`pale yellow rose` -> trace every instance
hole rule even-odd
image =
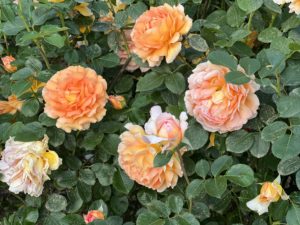
[[[252,210],[257,212],[260,216],[261,215],[267,212],[268,212],[268,208],[269,206],[272,202],[276,202],[280,200],[280,197],[282,200],[286,200],[289,198],[285,192],[280,184],[281,180],[279,175],[273,182],[267,182],[263,183],[260,193],[257,197],[250,201],[246,204],[248,208]]]
[[[56,170],[61,164],[61,160],[58,156],[57,153],[48,149],[48,137],[44,136],[46,137],[41,141],[27,142],[23,142],[15,141],[13,137],[6,141],[4,150],[2,153],[2,157],[0,161],[0,173],[4,176],[2,176],[1,180],[9,185],[9,190],[17,194],[23,192],[32,196],[38,197],[42,194],[44,182],[49,179],[48,173],[52,170]]]

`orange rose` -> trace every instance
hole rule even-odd
[[[63,70],[59,71],[48,81],[43,90],[43,97],[45,101],[45,108],[44,110],[47,115],[52,118],[57,119],[56,126],[67,132],[71,132],[71,130],[85,130],[89,128],[91,123],[100,122],[106,113],[105,105],[107,101],[107,92],[106,94],[107,85],[106,81],[92,69],[86,68],[79,66],[71,66]]]
[[[1,59],[4,66],[4,68],[7,72],[12,73],[16,71],[17,69],[17,67],[12,65],[11,66],[11,62],[15,61],[15,58],[11,56],[4,56],[6,57],[2,57]]]
[[[108,99],[112,105],[114,109],[119,110],[123,109],[126,105],[126,101],[124,97],[122,96],[116,96],[110,95]]]
[[[198,122],[207,130],[211,132],[218,132],[223,133],[241,129],[244,124],[250,119],[256,117],[259,104],[259,100],[255,93],[259,88],[259,85],[252,81],[242,85],[236,85],[226,82],[225,77],[230,70],[228,68],[221,66],[212,64],[209,62],[199,64],[193,71],[193,74],[188,78],[189,88],[185,95],[185,103],[187,110],[190,115],[195,117]]]
[[[93,210],[89,211],[87,215],[84,215],[84,219],[86,224],[93,222],[95,220],[104,220],[104,215],[102,211],[96,210]]]
[[[21,110],[23,103],[23,101],[18,100],[16,96],[14,95],[12,95],[8,97],[8,101],[0,101],[0,115],[5,114],[15,114],[16,112]]]
[[[129,130],[121,134],[121,142],[118,147],[119,159],[119,163],[121,167],[127,174],[131,179],[142,185],[162,193],[166,188],[171,187],[173,188],[177,183],[178,177],[181,177],[183,174],[177,152],[173,155],[170,161],[164,166],[157,168],[153,167],[153,162],[156,154],[162,151],[162,146],[158,144],[152,144],[145,140],[145,132],[143,128],[139,126],[131,124],[127,124],[125,127]]]
[[[184,14],[184,9],[182,5],[174,6],[173,7],[167,4],[163,4],[165,5],[157,7],[152,7],[147,11],[142,14],[136,21],[135,25],[131,34],[132,40],[135,46],[134,52],[142,59],[145,61],[148,61],[150,67],[159,66],[164,56],[166,58],[166,62],[171,63],[179,53],[181,49],[181,41],[182,35],[186,34],[190,29],[192,25],[192,21],[189,17]]]

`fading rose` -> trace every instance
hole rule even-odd
[[[279,175],[273,182],[267,182],[263,183],[260,193],[257,197],[250,201],[246,204],[248,208],[252,210],[257,212],[260,216],[261,215],[267,212],[268,212],[268,208],[269,206],[272,202],[276,202],[280,200],[280,197],[282,200],[286,200],[289,198],[285,192],[280,184],[281,180]]]
[[[126,101],[124,97],[122,96],[116,96],[110,95],[108,98],[108,99],[113,107],[114,109],[119,110],[123,109],[126,105]]]
[[[145,12],[137,19],[131,34],[132,40],[135,46],[134,51],[139,57],[145,61],[148,61],[150,67],[159,66],[164,56],[166,58],[166,62],[171,63],[177,56],[181,49],[181,41],[182,35],[187,34],[192,25],[192,20],[184,14],[184,9],[182,5],[174,6],[173,7],[165,3],[163,6],[156,7],[152,7],[147,11]]]
[[[14,95],[12,95],[8,97],[8,101],[0,101],[0,115],[5,114],[14,114],[18,111],[22,111],[21,110],[23,103],[23,101],[18,100],[18,98]]]
[[[63,70],[59,71],[48,81],[43,90],[43,97],[45,101],[45,113],[51,118],[57,119],[56,126],[67,132],[71,132],[71,130],[85,130],[89,128],[91,123],[100,122],[106,113],[105,105],[107,101],[107,92],[106,94],[107,85],[106,81],[92,69],[86,68],[79,66],[71,66]]]
[[[52,170],[57,170],[61,163],[61,160],[55,152],[48,149],[48,137],[46,137],[41,141],[27,142],[23,142],[15,141],[12,136],[10,139],[6,141],[5,146],[0,163],[0,171],[2,175],[3,173],[2,181],[9,185],[9,190],[17,194],[21,192],[37,197],[41,195],[43,190],[43,185],[46,180],[49,180],[48,173]]]
[[[127,30],[123,33],[125,33],[125,37],[128,45],[129,50],[126,50],[126,46],[127,47],[124,40],[122,38],[121,46],[118,52],[118,55],[120,59],[120,64],[123,65],[125,64],[129,57],[129,55],[127,51],[129,51],[132,53],[134,50],[134,43],[132,42],[130,34],[131,34],[132,30]],[[126,69],[127,71],[132,72],[139,68],[140,68],[141,72],[147,72],[150,68],[145,67],[141,67],[136,63],[134,59],[131,59],[131,60],[127,66]]]
[[[82,3],[74,7],[74,10],[78,11],[81,15],[88,17],[93,16],[93,14],[91,10],[88,6],[89,6],[89,3],[83,2],[85,3]]]
[[[15,61],[15,58],[12,56],[6,56],[1,58],[4,68],[7,72],[12,73],[16,71],[17,71],[17,67],[10,64]]]
[[[178,145],[182,140],[184,136],[184,133],[188,126],[187,119],[187,115],[184,111],[180,115],[179,120],[173,115],[169,113],[165,112],[163,113],[160,106],[153,106],[150,111],[151,117],[145,125],[145,130],[147,139],[152,143],[164,142],[167,144],[163,147],[166,149],[172,149]]]
[[[259,88],[259,85],[252,81],[242,85],[236,85],[226,82],[225,78],[226,74],[230,71],[229,68],[212,64],[209,62],[199,64],[193,71],[193,74],[188,79],[189,85],[189,89],[185,94],[185,103],[188,113],[192,116],[207,130],[211,132],[218,132],[223,133],[241,129],[244,124],[246,124],[249,119],[256,117],[259,104],[259,100],[255,93]]]
[[[183,173],[177,153],[178,152],[174,153],[170,161],[164,166],[155,168],[153,164],[154,159],[157,153],[162,151],[161,145],[157,144],[152,144],[148,142],[144,138],[146,134],[143,128],[139,126],[131,124],[127,124],[125,127],[129,130],[121,134],[121,141],[118,147],[119,159],[119,163],[121,167],[131,179],[142,185],[162,193],[167,188],[176,186],[178,179],[178,177],[182,177]]]
[[[102,211],[98,210],[93,210],[89,211],[87,215],[84,215],[84,219],[86,224],[93,222],[95,220],[104,220],[104,215]]]

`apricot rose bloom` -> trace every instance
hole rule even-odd
[[[122,96],[119,95],[119,96],[110,95],[108,98],[108,100],[109,100],[111,104],[114,109],[119,110],[123,109],[126,105],[126,99]]]
[[[264,182],[261,188],[260,193],[257,197],[250,201],[246,204],[248,208],[252,210],[257,212],[260,216],[261,215],[265,213],[268,212],[268,208],[271,203],[279,201],[280,199],[285,200],[289,199],[288,195],[285,192],[280,184],[281,182],[280,176],[279,176],[272,182]]]
[[[128,123],[125,128],[129,129],[120,135],[121,141],[118,147],[119,159],[119,163],[121,167],[131,179],[142,185],[162,193],[166,188],[173,187],[177,184],[178,177],[182,177],[183,173],[177,153],[178,152],[174,153],[170,161],[164,166],[155,168],[153,164],[154,159],[157,153],[161,153],[162,149],[161,144],[153,144],[149,143],[145,137],[147,135],[142,127]]]
[[[86,68],[79,66],[71,66],[63,70],[59,71],[48,81],[43,90],[43,97],[45,101],[45,112],[50,118],[57,119],[56,126],[69,133],[73,130],[85,130],[89,128],[91,123],[94,123],[102,120],[106,113],[105,105],[107,101],[107,92],[106,94],[107,85],[106,81],[92,69]]]
[[[15,58],[12,56],[6,56],[1,58],[4,68],[7,72],[12,73],[16,71],[17,69],[17,67],[10,64],[14,61],[15,61]]]
[[[295,12],[298,16],[300,13],[300,0],[272,0],[276,3],[281,5],[286,3],[290,3],[289,6],[290,11],[288,12],[292,13]]]
[[[102,211],[98,210],[93,210],[89,211],[87,215],[84,215],[84,220],[86,224],[93,222],[95,220],[104,220],[104,215]]]
[[[0,163],[0,173],[4,176],[2,176],[1,180],[9,185],[9,190],[17,194],[21,192],[37,197],[41,195],[43,190],[43,185],[46,180],[49,180],[48,173],[52,170],[56,170],[61,164],[61,160],[58,156],[57,153],[48,149],[48,137],[47,136],[41,141],[27,142],[23,142],[15,141],[13,137],[11,137],[6,141],[5,146]]]
[[[166,112],[162,112],[161,106],[153,106],[150,111],[151,117],[145,125],[145,131],[147,134],[147,139],[152,143],[156,143],[160,142],[165,143],[163,150],[167,149],[171,149],[177,146],[182,140],[184,136],[184,133],[188,126],[187,119],[187,115],[184,111],[180,115],[180,120],[176,119],[176,117],[171,114]]]
[[[182,35],[187,34],[192,25],[192,19],[184,14],[184,9],[182,5],[174,6],[173,7],[165,3],[163,6],[156,7],[152,7],[147,11],[145,12],[137,19],[132,31],[131,36],[133,42],[135,46],[134,52],[144,61],[148,61],[150,67],[159,66],[164,56],[166,58],[166,62],[171,63],[176,57],[180,51],[182,45],[181,43]]]
[[[225,77],[230,70],[223,66],[215,65],[209,62],[205,62],[200,64],[193,70],[193,74],[188,79],[189,89],[185,94],[185,103],[188,113],[196,119],[207,131],[224,133],[230,131],[239,130],[250,119],[256,117],[259,104],[259,100],[255,93],[259,88],[259,85],[252,81],[242,85],[236,85],[226,82]]]

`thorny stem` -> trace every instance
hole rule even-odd
[[[50,69],[50,65],[48,60],[43,46],[39,41],[40,40],[35,39],[33,40],[36,45],[37,46],[44,61],[46,65],[47,69]],[[23,14],[22,7],[22,1],[20,1],[18,5],[19,7],[19,15],[24,24],[27,31],[30,32],[31,32],[31,30],[28,24],[27,23],[26,19]]]
[[[187,173],[185,169],[184,162],[180,151],[182,151],[183,149],[183,152],[185,148],[186,150],[186,147],[184,147],[180,149],[176,152],[180,161],[180,163],[183,173],[185,179],[187,184],[189,185],[190,183]],[[188,209],[191,214],[192,208],[192,199],[189,199],[188,202]]]
[[[108,93],[110,93],[115,84],[119,78],[123,73],[130,62],[132,58],[130,57],[128,57],[128,58],[117,75],[115,76],[108,89]]]

